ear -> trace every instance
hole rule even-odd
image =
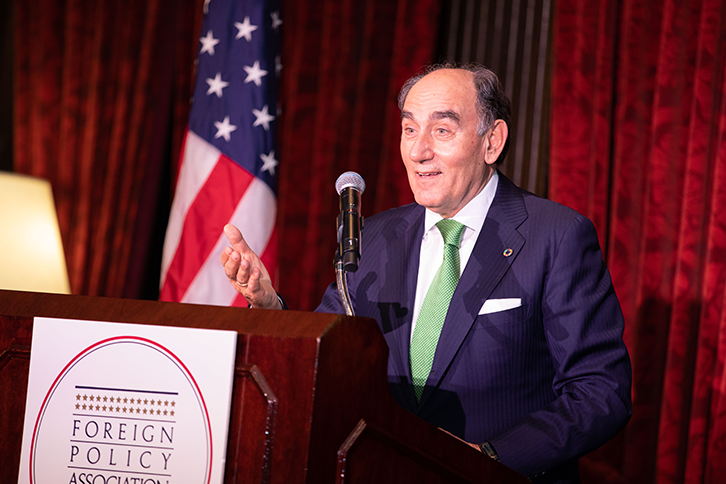
[[[508,128],[506,123],[502,119],[497,119],[491,129],[484,135],[485,139],[484,147],[485,151],[485,160],[487,164],[494,164],[497,160],[505,145],[508,135]]]

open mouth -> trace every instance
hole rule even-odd
[[[430,177],[436,176],[441,174],[441,172],[426,172],[428,173],[417,172],[417,176],[425,178]]]

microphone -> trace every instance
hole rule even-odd
[[[365,182],[360,175],[352,171],[348,171],[339,176],[335,184],[337,192],[340,196],[340,213],[338,217],[338,252],[336,260],[342,260],[343,269],[348,272],[356,272],[360,258],[360,233],[363,223],[363,218],[361,214],[361,196],[365,189]]]

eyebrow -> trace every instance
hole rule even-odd
[[[450,110],[443,111],[434,111],[428,118],[434,120],[449,119],[459,124],[460,122],[460,117],[456,111]],[[401,119],[407,119],[414,120],[413,114],[410,112],[405,110],[401,112]]]
[[[449,119],[459,124],[460,120],[458,113],[452,110],[447,110],[445,111],[435,111],[430,115],[430,119],[435,120],[445,119]]]

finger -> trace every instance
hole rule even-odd
[[[236,252],[232,252],[232,254],[226,258],[228,259],[224,262],[224,266],[225,275],[231,280],[236,279],[237,274],[239,270],[241,259],[240,255]]]
[[[241,273],[238,274],[238,278],[235,282],[238,292],[243,295],[248,302],[254,305],[259,297],[259,291],[257,287],[253,281],[251,274],[248,273],[245,279],[243,281]]]
[[[231,247],[226,247],[223,251],[221,255],[221,263],[224,267],[225,266],[231,255],[234,251]]]
[[[235,279],[241,287],[247,287],[249,280],[251,270],[251,266],[250,262],[246,259],[242,259],[238,265],[238,269],[235,275]]]
[[[239,229],[232,224],[228,224],[224,226],[224,232],[230,243],[235,250],[241,254],[246,254],[252,251],[246,242]]]
[[[235,290],[237,292],[248,298],[249,292],[247,288],[248,284],[247,285],[249,262],[243,268],[243,264],[248,261],[241,259],[238,253],[234,252],[229,258],[228,262],[225,266],[225,272],[231,285]]]
[[[264,277],[265,273],[257,267],[254,267],[249,274],[247,290],[244,294],[246,299],[251,303],[251,307],[270,309],[282,309],[282,307],[276,293],[272,287],[266,283]]]
[[[253,268],[250,272],[247,280],[248,288],[254,295],[263,291],[263,289],[261,286],[260,276],[260,272],[259,268]]]

